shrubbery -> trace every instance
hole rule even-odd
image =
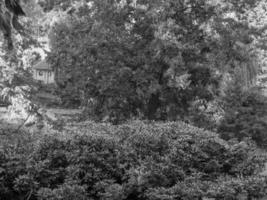
[[[257,88],[253,88],[249,90],[242,90],[242,87],[237,84],[228,89],[224,99],[223,99],[225,114],[224,118],[218,129],[219,132],[223,138],[228,140],[234,138],[241,140],[244,138],[249,137],[253,140],[260,146],[266,148],[267,142],[267,98],[263,96]]]
[[[90,199],[113,200],[158,200],[170,200],[175,199],[192,200],[206,197],[218,199],[238,199],[242,196],[247,197],[259,198],[265,195],[267,187],[265,178],[258,175],[266,160],[257,151],[254,145],[249,142],[227,142],[221,139],[214,133],[202,130],[180,122],[146,124],[142,122],[133,122],[119,126],[113,126],[106,124],[99,124],[92,123],[84,125],[80,124],[78,134],[71,130],[66,134],[68,138],[57,135],[50,135],[43,138],[30,150],[24,145],[16,145],[17,150],[11,147],[2,150],[0,156],[0,199],[9,200],[22,198],[48,200],[79,200]]]

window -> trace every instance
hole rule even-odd
[[[43,76],[43,72],[41,71],[39,71],[39,76]]]

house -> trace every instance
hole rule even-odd
[[[44,61],[41,61],[35,65],[33,67],[33,78],[36,80],[43,82],[45,84],[51,84],[55,83],[55,74],[53,70],[50,65],[45,61],[47,60],[42,60]]]

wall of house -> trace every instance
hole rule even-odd
[[[46,84],[50,84],[55,82],[54,77],[55,76],[53,71],[47,70],[34,70],[34,74],[33,74],[34,79],[41,81]]]

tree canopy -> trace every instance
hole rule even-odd
[[[50,35],[52,51],[50,55],[50,61],[57,71],[59,76],[58,83],[63,92],[63,96],[79,100],[85,104],[90,104],[91,111],[101,118],[118,119],[141,116],[150,119],[177,119],[189,112],[189,109],[193,102],[206,102],[211,101],[219,94],[220,83],[226,73],[243,76],[244,85],[252,85],[258,72],[258,61],[254,50],[255,37],[260,37],[263,29],[248,23],[247,12],[252,11],[260,1],[215,1],[193,0],[176,1],[172,0],[164,1],[103,1],[90,1],[79,6],[73,6],[73,11],[55,25]]]

